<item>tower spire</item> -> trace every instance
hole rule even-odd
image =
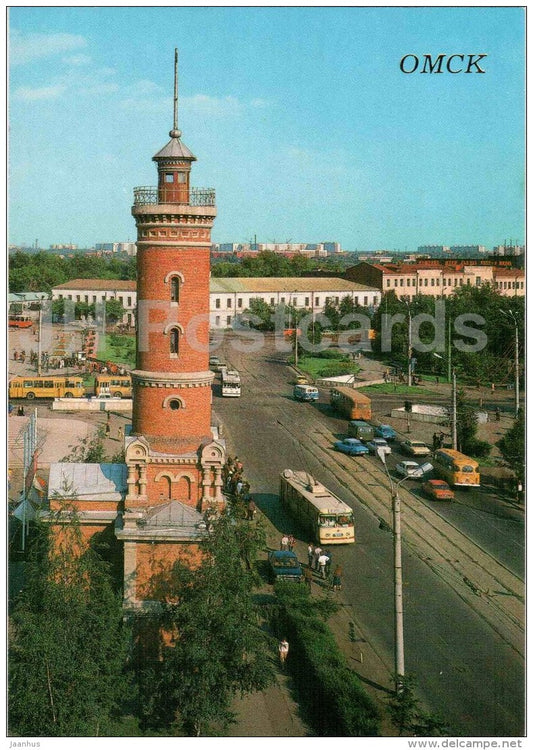
[[[173,128],[169,134],[172,138],[180,138],[181,132],[178,128],[178,51],[175,47],[174,68],[174,99],[173,122]]]

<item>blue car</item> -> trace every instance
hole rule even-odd
[[[269,568],[269,577],[271,582],[274,583],[278,580],[296,582],[301,583],[304,578],[301,566],[295,553],[287,550],[271,551],[268,556]]]
[[[384,424],[375,428],[375,436],[382,438],[386,440],[395,440],[397,436],[395,431],[388,425]]]
[[[355,438],[346,438],[345,440],[334,442],[334,449],[351,456],[361,455],[369,453],[369,449],[359,440]]]

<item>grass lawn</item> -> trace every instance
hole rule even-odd
[[[305,357],[299,359],[298,368],[313,379],[324,376],[318,374],[324,370],[333,371],[325,377],[331,377],[335,376],[333,370],[337,365],[341,365],[338,369],[337,375],[341,375],[359,372],[360,368],[356,363],[348,362],[344,363],[340,360],[314,357]],[[294,363],[294,359],[291,357],[291,363]]]
[[[135,367],[135,359],[136,355],[135,346],[135,336],[112,334],[99,337],[99,346],[97,356],[98,360],[111,361],[131,369]]]
[[[439,394],[421,386],[412,386],[410,387],[406,384],[383,383],[381,384],[364,387],[358,389],[360,392],[370,396],[381,393],[388,394],[410,395],[414,396],[421,395],[428,396],[439,395]]]

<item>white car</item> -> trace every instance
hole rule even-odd
[[[406,460],[396,464],[396,472],[404,477],[409,477],[415,479],[421,479],[433,469],[432,463],[425,463],[421,465],[413,461]]]
[[[385,439],[376,437],[371,441],[366,444],[371,454],[377,454],[378,450],[385,455],[389,455],[392,451],[391,447]]]

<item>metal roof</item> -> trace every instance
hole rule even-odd
[[[258,293],[281,292],[291,293],[316,292],[332,292],[347,293],[363,291],[380,292],[380,290],[370,286],[335,277],[236,277],[232,278],[210,278],[210,293],[219,293],[254,292]]]
[[[182,142],[179,137],[172,137],[171,139],[159,152],[154,155],[153,160],[169,158],[183,158],[189,160],[196,160],[196,158],[188,148]]]
[[[48,494],[49,498],[53,498],[54,494],[71,498],[75,495],[79,500],[88,501],[120,501],[127,488],[127,468],[125,464],[106,463],[98,464],[74,463],[61,463],[51,463],[49,478]]]

